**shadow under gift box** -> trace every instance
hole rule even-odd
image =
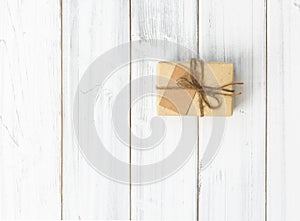
[[[190,66],[190,62],[159,62],[157,65],[157,114],[160,116],[201,116],[201,103],[203,106],[202,110],[203,116],[232,116],[233,112],[233,104],[234,96],[226,96],[218,94],[215,95],[220,102],[220,106],[218,108],[214,109],[209,108],[205,102],[201,102],[201,96],[195,89],[189,89],[178,87],[178,79],[191,79]],[[201,73],[202,78],[201,79],[202,86],[211,87],[219,87],[223,85],[229,84],[234,82],[234,65],[230,63],[210,62],[203,62],[202,69],[195,73]],[[206,96],[209,103],[215,106],[216,102],[216,99],[210,96]],[[228,85],[227,89],[233,90],[233,85]],[[198,80],[201,76],[194,76]]]

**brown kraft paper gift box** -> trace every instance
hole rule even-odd
[[[198,70],[192,75],[191,71],[190,62],[159,62],[157,65],[157,90],[158,94],[157,99],[157,113],[161,116],[214,116],[232,116],[233,112],[233,104],[234,96],[225,96],[217,91],[213,96],[209,96],[209,92],[204,94],[208,94],[207,99],[208,103],[217,106],[217,99],[220,105],[216,108],[210,108],[203,100],[201,96],[196,89],[185,87],[179,87],[177,83],[179,79],[186,79],[191,82],[191,75],[195,77],[200,83],[208,89],[203,91],[208,91],[211,87],[216,88],[229,84],[225,90],[233,90],[233,85],[231,85],[234,81],[234,65],[230,63],[210,62],[203,62],[194,69]],[[188,83],[184,82],[185,86]],[[202,75],[200,76],[194,76],[196,75]]]

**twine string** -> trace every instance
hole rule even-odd
[[[191,75],[189,76],[191,79],[185,78],[187,77],[182,77],[176,80],[176,85],[179,87],[157,87],[157,89],[191,89],[196,91],[199,96],[199,106],[201,117],[205,116],[204,115],[204,104],[211,109],[218,109],[222,104],[222,102],[218,95],[225,96],[233,97],[242,94],[242,92],[236,93],[235,94],[235,90],[226,88],[227,86],[242,85],[244,82],[234,82],[222,85],[217,87],[207,86],[203,83],[204,69],[204,63],[202,60],[198,60],[193,57],[190,62],[190,71]],[[200,71],[197,67],[198,62],[200,65]],[[209,98],[214,100],[213,104],[209,99]]]

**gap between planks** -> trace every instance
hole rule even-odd
[[[63,144],[64,132],[64,128],[63,124],[64,118],[63,119],[64,110],[63,103],[64,105],[63,94],[63,0],[60,0],[60,64],[60,69],[61,73],[60,78],[60,91],[61,95],[60,102],[61,108],[60,106],[61,118],[61,150],[60,155],[61,153],[60,162],[60,188],[60,201],[61,205],[60,210],[60,219],[63,220],[63,174],[63,168],[64,148]]]
[[[266,47],[265,51],[266,67],[265,66],[266,74],[265,72],[266,76],[265,83],[266,81],[265,96],[265,141],[265,186],[265,221],[269,220],[268,219],[267,208],[267,203],[268,195],[267,193],[268,191],[267,187],[268,181],[268,138],[267,134],[268,136],[268,0],[265,0],[265,43]]]

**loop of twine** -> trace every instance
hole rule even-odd
[[[222,85],[222,86],[217,87],[205,86],[203,82],[203,61],[192,58],[190,62],[190,70],[191,74],[190,76],[191,80],[187,79],[186,77],[182,77],[176,80],[176,85],[177,83],[178,88],[172,87],[157,87],[157,89],[191,89],[196,91],[199,96],[199,106],[201,117],[205,116],[204,115],[204,103],[211,109],[215,109],[219,108],[222,104],[222,103],[218,95],[227,96],[233,97],[242,94],[242,92],[236,93],[235,94],[235,90],[225,88],[229,86],[240,85],[244,84],[242,83],[244,82],[234,82]],[[201,67],[200,72],[199,80],[196,79],[197,75],[197,62],[199,62]],[[216,101],[216,104],[214,105],[208,100],[208,96],[209,97]]]

